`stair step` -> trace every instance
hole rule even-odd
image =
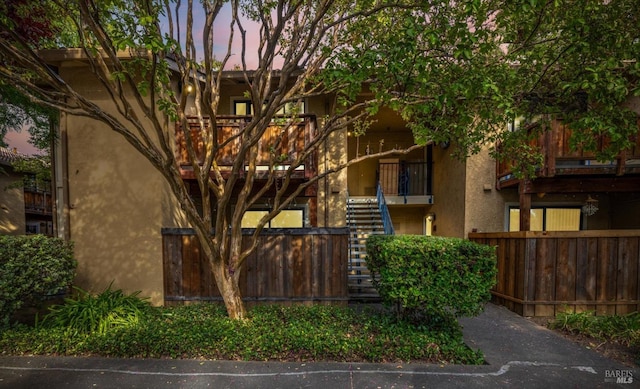
[[[358,299],[379,299],[378,293],[373,286],[372,275],[367,267],[367,261],[366,242],[368,237],[372,235],[379,235],[384,234],[384,226],[376,198],[368,197],[349,197],[347,204],[347,225],[350,229],[349,236],[349,245],[348,250],[349,254],[348,267],[348,287],[351,298]]]

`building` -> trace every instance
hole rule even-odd
[[[15,151],[0,147],[0,234],[18,235],[31,234],[38,234],[53,235],[52,202],[52,197],[50,187],[50,182],[40,182],[36,180],[34,174],[16,172],[13,167],[13,163],[24,156]]]
[[[373,205],[376,221],[372,227],[379,233],[384,220],[391,220],[396,233],[464,237],[473,232],[507,231],[521,229],[521,211],[529,209],[531,230],[640,228],[640,187],[638,183],[638,146],[613,164],[597,164],[590,155],[569,155],[560,139],[560,125],[545,134],[556,146],[555,170],[548,164],[540,169],[540,181],[521,182],[511,177],[507,165],[495,163],[486,150],[462,162],[452,157],[452,145],[430,145],[402,156],[368,160],[331,175],[306,189],[292,206],[272,221],[270,227],[319,228],[346,228],[353,199]],[[90,118],[61,114],[58,142],[54,150],[54,158],[57,235],[74,241],[78,267],[77,285],[90,290],[100,290],[110,284],[128,291],[139,290],[157,304],[164,302],[163,255],[163,230],[186,228],[188,224],[162,175],[128,143],[101,123]],[[292,178],[301,181],[359,155],[413,145],[412,133],[401,119],[389,111],[381,110],[376,121],[364,135],[356,136],[346,130],[333,134],[314,155],[310,156]],[[118,113],[79,52],[67,51],[50,53],[49,59],[70,86],[109,112]],[[221,134],[231,136],[240,128],[251,111],[240,73],[228,72],[226,76],[219,111]],[[280,147],[284,165],[300,146],[310,141],[315,127],[326,111],[331,99],[320,96],[301,102],[299,123]],[[266,194],[263,202],[249,211],[242,225],[249,228],[271,205]],[[367,278],[364,255],[353,254],[350,264],[355,280]],[[184,152],[181,128],[175,128],[175,154],[180,161]],[[184,180],[192,183],[193,172],[182,162],[181,173]],[[383,194],[388,215],[379,215],[379,191]],[[235,152],[233,141],[224,147],[227,158]],[[270,151],[268,141],[262,149],[266,160]],[[360,242],[354,241],[351,245],[362,254]],[[197,194],[197,185],[190,184],[192,194]],[[231,162],[222,155],[219,164]]]

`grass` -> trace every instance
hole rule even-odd
[[[84,296],[52,310],[50,316],[34,326],[18,325],[0,334],[0,352],[5,355],[35,354],[76,355],[95,355],[130,358],[201,358],[219,360],[240,360],[390,362],[413,362],[479,364],[483,363],[482,353],[465,345],[456,319],[425,320],[420,323],[412,323],[397,319],[395,315],[378,310],[330,306],[258,306],[250,310],[249,320],[233,321],[228,318],[223,307],[211,304],[201,304],[171,307],[141,307],[131,302],[132,297],[112,293],[108,300],[118,299],[121,303],[110,306],[117,312],[123,305],[134,306],[135,318],[125,325],[91,325],[73,318],[95,315],[97,302]],[[120,323],[127,318],[114,320],[109,309],[103,309],[104,316],[111,318],[111,322]],[[91,306],[92,315],[85,314]]]

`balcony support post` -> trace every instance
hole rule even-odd
[[[530,231],[530,222],[531,200],[531,194],[525,190],[527,180],[522,180],[519,184],[519,207],[520,211],[519,216],[520,216],[519,223],[519,231]]]

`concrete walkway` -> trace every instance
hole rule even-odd
[[[475,318],[461,319],[466,341],[469,346],[483,350],[488,364],[481,366],[407,364],[309,363],[247,362],[221,361],[126,359],[67,357],[0,357],[0,388],[277,388],[315,388],[319,389],[360,388],[494,388],[498,387],[529,388],[587,388],[640,387],[640,369],[627,367],[601,356],[594,351],[584,348],[501,307],[489,304],[483,314]],[[627,383],[616,383],[616,376],[624,376]]]

